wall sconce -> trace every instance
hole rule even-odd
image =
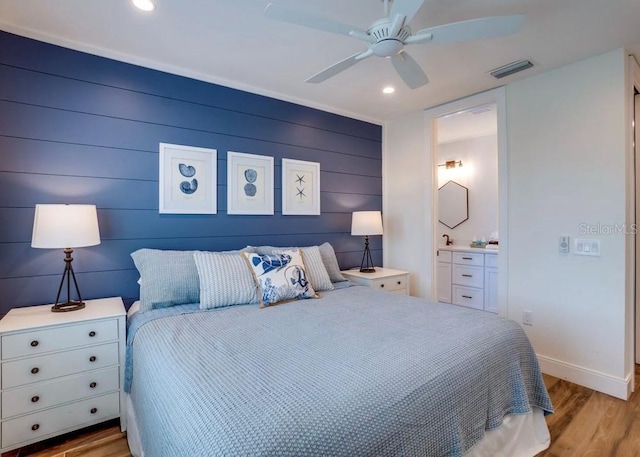
[[[445,167],[445,169],[453,169],[457,167],[462,167],[463,165],[461,161],[460,160],[456,161],[454,160],[450,160],[452,161],[446,161],[446,162],[442,164],[438,164],[438,167]]]

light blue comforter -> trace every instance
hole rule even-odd
[[[483,437],[484,431],[499,427],[505,414],[525,414],[534,406],[553,412],[531,345],[518,324],[489,314],[356,286],[324,293],[322,298],[292,302],[262,309],[252,304],[199,312],[190,305],[162,310],[136,314],[129,323],[129,356],[133,360],[131,394],[136,413],[143,447],[147,457],[248,456],[460,456]]]

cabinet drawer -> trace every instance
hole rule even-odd
[[[98,321],[86,322],[76,325],[60,326],[53,328],[36,330],[2,336],[2,360],[61,350],[114,340],[118,340],[118,320],[102,320]]]
[[[484,286],[484,269],[480,267],[460,265],[454,264],[452,271],[452,282],[456,284],[474,287],[483,288]]]
[[[405,291],[407,287],[406,280],[406,276],[397,276],[395,277],[372,280],[372,287],[379,290],[390,291]]]
[[[120,411],[118,391],[106,395],[85,400],[6,421],[2,423],[2,447],[6,448],[22,443],[36,441],[49,435],[53,435],[66,430],[70,430],[118,416]]]
[[[471,253],[461,252],[453,252],[453,263],[459,264],[480,266],[484,266],[484,254]]]
[[[486,254],[485,257],[485,266],[488,267],[497,268],[498,266],[498,258],[497,254]]]
[[[447,262],[451,263],[452,259],[452,251],[438,250],[438,259],[436,259],[440,262]]]
[[[2,388],[4,389],[82,372],[106,367],[118,364],[118,341],[101,345],[83,348],[62,352],[5,362],[2,365]]]
[[[452,288],[453,304],[459,305],[482,310],[484,307],[484,293],[483,289],[454,285]]]
[[[24,387],[9,390],[2,393],[2,419],[22,414],[31,413],[43,409],[79,400],[93,396],[101,395],[119,389],[119,370],[118,365],[104,370],[90,371],[77,376],[58,378],[52,381],[30,384]]]

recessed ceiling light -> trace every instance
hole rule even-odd
[[[150,0],[132,0],[133,5],[139,9],[143,11],[148,12],[153,11],[155,8],[155,4]]]
[[[395,92],[395,88],[390,86],[385,86],[387,87],[384,87],[382,91],[383,91],[384,94],[391,94]]]

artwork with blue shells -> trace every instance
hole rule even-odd
[[[244,177],[247,182],[244,186],[244,191],[246,196],[250,197],[254,197],[257,192],[257,188],[255,184],[254,184],[258,176],[258,172],[254,169],[249,168],[244,171]]]
[[[190,195],[196,192],[198,188],[198,181],[195,177],[189,181],[186,180],[181,182],[179,187],[181,192],[187,195]],[[196,173],[195,167],[182,163],[178,163],[178,168],[181,175],[187,178],[193,177]]]

